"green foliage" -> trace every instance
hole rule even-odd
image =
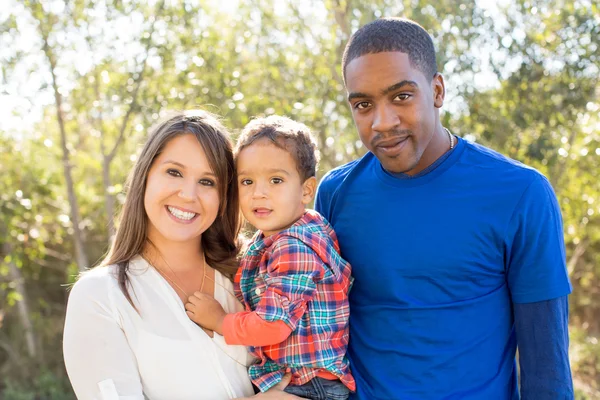
[[[33,383],[26,384],[14,383],[9,380],[5,380],[5,389],[1,392],[3,400],[74,400],[75,398],[71,390],[70,385],[65,376],[57,376],[50,371],[44,370],[34,379]]]
[[[575,293],[571,297],[572,363],[580,398],[599,398],[600,276],[600,106],[599,75],[600,12],[596,3],[583,0],[515,0],[498,9],[481,8],[478,2],[403,0],[301,2],[241,1],[234,10],[221,1],[94,1],[42,2],[14,2],[0,24],[0,76],[3,94],[17,95],[44,111],[38,120],[24,113],[21,128],[0,130],[0,377],[0,398],[72,398],[65,379],[60,343],[67,294],[65,285],[73,282],[78,271],[73,242],[73,228],[62,159],[63,153],[48,60],[43,51],[45,37],[55,64],[75,191],[79,205],[81,234],[90,263],[101,260],[107,249],[114,215],[123,197],[125,179],[149,128],[169,110],[202,107],[221,115],[235,135],[252,117],[276,113],[291,116],[313,128],[322,154],[319,174],[363,154],[346,101],[340,62],[345,43],[354,30],[379,16],[407,16],[427,27],[437,47],[439,68],[446,78],[448,95],[441,121],[455,133],[480,142],[542,171],[550,180],[557,193],[563,213],[569,270]],[[27,355],[26,331],[17,301],[26,297],[37,346],[36,360]],[[23,282],[25,291],[21,293],[16,281]]]

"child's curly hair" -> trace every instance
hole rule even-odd
[[[318,162],[318,154],[316,142],[309,128],[305,125],[284,116],[272,115],[267,117],[254,119],[247,124],[242,131],[237,141],[234,153],[236,159],[242,150],[260,139],[264,138],[270,141],[276,146],[288,152],[294,159],[302,181],[315,176]]]

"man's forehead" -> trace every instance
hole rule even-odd
[[[356,90],[364,90],[370,88],[380,88],[383,86],[390,86],[402,81],[421,81],[419,75],[424,76],[422,72],[411,65],[410,60],[407,53],[399,52],[382,52],[380,53],[371,53],[363,55],[354,59],[347,64],[346,71],[346,87],[349,92]]]

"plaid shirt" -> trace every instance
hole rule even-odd
[[[266,321],[284,321],[292,330],[290,336],[279,344],[257,347],[250,346],[250,351],[259,359],[259,363],[251,366],[249,372],[252,381],[262,392],[281,381],[287,367],[291,369],[293,385],[305,384],[324,370],[336,375],[350,390],[355,391],[355,381],[351,374],[346,353],[349,335],[348,328],[349,310],[348,295],[352,282],[350,264],[341,258],[336,235],[327,221],[315,211],[309,210],[289,228],[266,238],[260,231],[254,236],[241,261],[241,267],[235,277],[235,292],[248,311],[254,311]]]

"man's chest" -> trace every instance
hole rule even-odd
[[[385,301],[392,292],[396,297],[428,301],[439,303],[477,297],[496,289],[505,283],[505,255],[503,239],[503,224],[487,205],[478,206],[475,202],[462,204],[451,198],[423,198],[395,196],[388,200],[371,203],[364,201],[350,202],[350,198],[338,208],[332,222],[339,239],[342,256],[351,263],[355,280],[353,291],[358,292],[367,291],[372,292],[369,297],[377,301]]]

